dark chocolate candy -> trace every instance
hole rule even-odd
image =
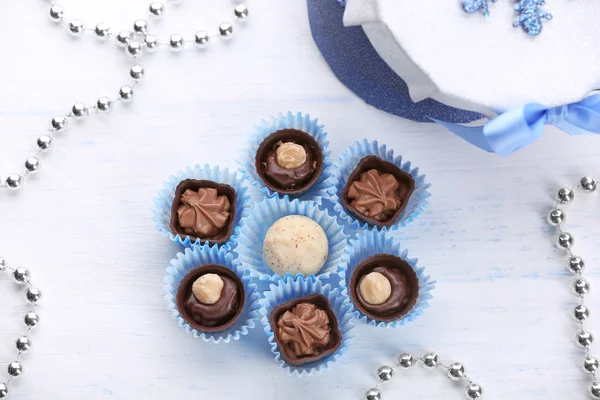
[[[236,211],[235,207],[237,196],[236,192],[231,186],[206,180],[186,179],[177,186],[171,212],[171,231],[184,237],[189,235],[193,242],[200,238],[201,243],[222,244],[228,240],[232,233]]]
[[[411,175],[403,171],[399,167],[376,156],[367,156],[361,160],[350,175],[342,192],[341,201],[345,209],[356,217],[372,225],[384,227],[389,227],[393,225],[400,214],[404,210],[415,187],[414,181]],[[389,193],[390,177],[382,178],[381,174],[391,174],[397,183],[395,187],[395,196]],[[376,170],[379,174],[371,175],[370,170]]]
[[[269,317],[270,325],[282,356],[290,365],[300,366],[318,361],[334,353],[341,345],[342,341],[342,337],[335,314],[328,300],[324,296],[317,294],[294,299],[289,301],[274,308]],[[312,304],[318,309],[324,311],[328,318],[329,322],[329,339],[325,345],[321,346],[322,343],[312,343],[316,345],[309,351],[298,351],[297,345],[290,341],[289,331],[279,329],[281,325],[286,325],[284,315],[288,312],[293,312],[296,307],[304,303]],[[297,353],[311,353],[313,354],[297,355]],[[322,322],[320,317],[318,320]]]
[[[301,194],[310,188],[318,180],[323,168],[323,155],[317,141],[311,136],[303,131],[292,129],[285,129],[273,133],[266,138],[260,145],[257,151],[255,162],[255,166],[258,174],[261,179],[268,188],[274,191],[289,194]],[[306,161],[302,166],[292,169],[287,169],[280,166],[277,162],[276,150],[282,144],[291,142],[302,146],[306,152],[307,157]]]
[[[356,267],[352,275],[350,283],[350,291],[351,297],[354,303],[362,313],[375,320],[382,321],[391,321],[399,319],[408,313],[416,303],[419,293],[419,282],[416,274],[410,265],[402,259],[396,256],[388,254],[380,254],[367,258]],[[382,274],[390,281],[391,287],[391,295],[384,303],[377,305],[370,304],[363,299],[359,287],[362,279],[371,272],[378,272]]]
[[[182,280],[177,291],[176,300],[178,309],[183,318],[188,322],[191,327],[197,330],[207,332],[216,332],[224,330],[231,326],[242,313],[245,303],[245,290],[242,282],[236,274],[229,269],[219,265],[207,264],[198,267],[190,271]],[[202,276],[209,273],[218,274],[225,284],[221,293],[221,298],[215,304],[209,305],[203,304],[197,300],[193,293],[192,288],[195,281]]]

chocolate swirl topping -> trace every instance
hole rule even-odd
[[[216,188],[201,188],[196,191],[188,189],[181,196],[181,204],[177,210],[180,227],[188,234],[201,236],[205,237],[217,234],[227,223],[229,219],[231,205],[226,195],[218,195]]]
[[[379,221],[385,221],[391,218],[394,214],[402,205],[402,201],[398,195],[398,191],[399,183],[393,175],[388,173],[381,173],[375,168],[361,174],[359,180],[352,182],[347,195],[351,206],[366,217],[373,218]]]
[[[314,304],[308,303],[300,303],[294,307],[291,311],[286,311],[279,319],[277,323],[279,337],[282,342],[290,347],[294,352],[296,356],[311,356],[320,353],[323,348],[329,343],[331,330],[329,318],[324,310],[317,308]]]

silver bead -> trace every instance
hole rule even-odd
[[[153,52],[158,46],[158,40],[155,36],[149,35],[144,38],[144,43],[146,47],[146,48],[149,52]]]
[[[39,322],[39,316],[37,313],[33,312],[28,312],[30,313],[27,313],[24,319],[26,326],[31,327],[35,327]]]
[[[573,316],[577,321],[582,322],[586,320],[589,317],[590,313],[589,309],[586,306],[582,305],[578,305],[574,308],[573,312]]]
[[[30,281],[31,277],[31,275],[28,269],[20,267],[19,267],[15,269],[13,273],[13,277],[14,281],[18,284],[26,284]]]
[[[563,210],[559,209],[552,209],[548,215],[547,219],[549,224],[555,226],[559,226],[563,224],[566,218],[566,215]]]
[[[584,372],[591,374],[595,373],[598,369],[599,365],[599,361],[595,358],[590,356],[588,356],[583,360],[582,364],[582,368]]]
[[[429,368],[435,368],[438,366],[439,362],[439,356],[436,354],[432,353],[428,353],[423,357],[422,362],[424,367]]]
[[[576,344],[580,347],[585,348],[589,348],[593,342],[594,341],[594,337],[593,336],[590,332],[585,331],[581,330],[583,331],[578,332],[576,336]]]
[[[570,273],[575,274],[575,275],[580,274],[584,271],[585,267],[585,264],[583,259],[578,256],[572,256],[569,260],[569,264],[568,269]]]
[[[22,353],[28,352],[32,345],[31,339],[27,336],[23,336],[18,339],[17,338],[16,344],[17,350]]]
[[[406,353],[404,353],[399,356],[398,362],[398,366],[402,367],[403,368],[410,368],[414,366],[416,362],[415,358],[410,354]]]
[[[137,64],[133,66],[132,66],[130,70],[130,76],[135,80],[139,80],[143,78],[144,74],[144,69],[141,65],[137,65]]]
[[[462,364],[457,362],[458,363],[453,363],[449,368],[447,372],[447,376],[452,380],[454,381],[458,381],[464,378],[465,372],[465,368]]]
[[[96,37],[103,40],[108,38],[111,34],[111,30],[109,25],[104,23],[101,23],[97,24],[94,30]]]
[[[51,119],[51,126],[53,130],[57,131],[61,131],[66,129],[68,125],[68,119],[63,116],[56,116]]]
[[[14,363],[9,364],[8,369],[7,368],[8,374],[12,377],[16,377],[20,376],[23,372],[23,367],[21,363],[17,362],[12,362]]]
[[[3,272],[6,268],[6,261],[2,258],[0,256],[0,272]]]
[[[76,103],[72,106],[71,113],[71,114],[74,118],[79,120],[84,118],[88,116],[89,114],[88,107],[83,103]]]
[[[574,242],[574,238],[570,233],[566,232],[562,232],[557,236],[556,243],[557,247],[560,249],[564,250],[568,250],[573,246]]]
[[[107,97],[102,97],[97,100],[97,104],[96,106],[98,110],[99,111],[105,113],[110,113],[112,109],[112,101]]]
[[[32,158],[28,158],[25,162],[25,167],[27,172],[31,174],[37,172],[39,169],[41,164],[38,158],[34,157],[30,157]]]
[[[169,45],[172,50],[177,51],[182,49],[184,45],[184,39],[181,35],[177,34],[172,34],[169,40]]]
[[[223,23],[219,25],[219,32],[220,36],[224,38],[228,38],[232,36],[233,34],[233,25],[230,23]]]
[[[8,397],[9,391],[8,385],[4,383],[0,383],[0,399]]]
[[[566,205],[571,204],[574,199],[574,193],[571,189],[565,188],[563,188],[558,191],[556,198],[556,199],[560,205],[561,204]]]
[[[209,34],[205,31],[197,31],[195,35],[195,44],[200,47],[204,47],[209,44],[210,38]]]
[[[392,380],[394,376],[394,371],[392,367],[387,365],[385,366],[381,366],[377,371],[377,377],[379,381],[384,382],[388,382]]]
[[[596,182],[593,178],[589,177],[583,177],[580,182],[580,189],[585,193],[591,193],[595,191],[597,187],[597,183]]]
[[[45,135],[41,136],[37,139],[37,144],[38,148],[41,152],[45,152],[49,150],[52,144],[52,139],[50,136]]]
[[[241,5],[236,6],[234,10],[234,13],[237,18],[241,20],[243,20],[247,18],[248,16],[248,7],[243,4],[239,4]]]
[[[466,388],[465,393],[465,397],[470,400],[478,400],[483,398],[483,388],[479,385],[474,383],[470,383]]]
[[[133,88],[127,85],[121,87],[119,91],[119,95],[121,99],[122,100],[126,102],[130,101],[133,98],[134,92]]]
[[[40,289],[34,288],[30,287],[32,288],[28,288],[26,292],[26,296],[27,300],[31,303],[36,303],[40,301],[42,297],[42,292]]]
[[[55,22],[60,22],[62,19],[64,15],[64,10],[61,6],[57,5],[52,5],[50,8],[49,15],[50,19]]]
[[[132,34],[130,31],[126,30],[121,30],[117,35],[115,39],[117,44],[121,47],[123,47],[127,46],[132,39]]]
[[[158,17],[162,16],[165,10],[164,4],[160,2],[154,2],[150,4],[149,9],[150,14],[154,17]]]
[[[380,390],[376,388],[371,388],[373,389],[370,389],[366,392],[365,397],[366,400],[381,400],[381,394]]]
[[[67,29],[72,36],[81,36],[84,32],[85,31],[83,23],[81,20],[74,20],[68,23]]]
[[[594,399],[600,399],[600,382],[596,381],[593,381],[588,388],[588,392],[591,398]]]
[[[145,20],[141,19],[134,21],[133,27],[133,31],[137,34],[142,35],[146,35],[148,28],[148,22]]]
[[[23,179],[21,175],[17,174],[11,174],[6,178],[5,183],[7,188],[11,190],[19,190],[23,183]]]
[[[581,278],[577,279],[573,282],[573,290],[578,296],[583,297],[590,291],[590,284],[585,279]]]
[[[137,41],[130,41],[126,47],[126,53],[132,57],[135,58],[139,58],[137,57],[141,56],[143,47],[141,43]]]

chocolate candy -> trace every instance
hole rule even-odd
[[[231,186],[217,183],[212,181],[187,179],[181,182],[177,187],[172,207],[171,226],[172,232],[184,236],[190,236],[193,242],[199,239],[202,243],[207,242],[219,244],[225,243],[231,235],[236,212],[235,207],[237,196],[235,191]]]
[[[367,156],[360,161],[355,169],[350,175],[342,193],[341,200],[344,207],[356,217],[372,225],[384,227],[389,227],[393,225],[400,214],[404,210],[415,187],[414,181],[411,175],[403,171],[399,167],[376,156]]]
[[[318,273],[326,262],[328,256],[329,246],[328,238],[322,227],[315,221],[307,217],[299,215],[288,215],[277,220],[267,231],[263,244],[263,253],[265,260],[273,272],[283,276],[288,273],[295,275],[299,273],[305,276]]]
[[[338,326],[338,322],[329,302],[324,296],[315,294],[289,301],[274,308],[269,317],[272,330],[282,356],[290,365],[299,366],[315,362],[332,354],[341,346],[342,336]]]
[[[419,284],[417,276],[413,269],[407,262],[400,258],[389,254],[380,254],[368,258],[359,264],[355,269],[351,277],[350,284],[350,294],[354,303],[362,313],[375,320],[382,321],[391,321],[399,319],[408,313],[416,303],[419,293]],[[381,274],[389,281],[391,288],[391,293],[387,296],[386,300],[379,304],[371,304],[364,298],[361,286],[367,278],[373,272]]]
[[[323,168],[323,155],[318,143],[313,137],[303,131],[292,129],[284,129],[269,135],[259,146],[255,160],[255,167],[260,178],[270,190],[287,194],[299,194],[307,190],[318,180]]]
[[[192,328],[206,332],[216,332],[224,330],[231,326],[242,313],[245,303],[245,290],[242,282],[234,272],[220,265],[207,264],[193,269],[182,279],[177,292],[176,299],[179,312]],[[224,284],[220,292],[220,298],[212,304],[203,304],[194,293],[194,283],[203,276],[211,274],[218,275]]]

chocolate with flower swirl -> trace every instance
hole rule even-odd
[[[289,301],[274,308],[269,317],[270,323],[273,330],[275,339],[279,347],[282,358],[291,365],[298,366],[315,362],[332,354],[341,346],[342,337],[338,326],[338,322],[329,302],[324,296],[315,294]]]
[[[231,234],[235,211],[236,194],[234,189],[230,186],[210,181],[189,179],[181,182],[177,187],[172,208],[171,227],[173,232],[185,236],[190,236],[194,242],[198,238],[202,241],[220,244],[225,242]]]
[[[330,332],[329,319],[325,311],[317,308],[314,304],[308,303],[300,303],[294,307],[291,311],[287,311],[278,319],[278,331],[281,342],[288,345],[298,357],[305,356],[311,356],[319,353],[319,349],[323,348],[328,344],[330,337]]]
[[[397,218],[407,205],[410,196],[414,190],[415,184],[411,176],[393,164],[374,156],[369,156],[362,159],[349,177],[341,196],[342,202],[347,210],[355,216],[373,225],[384,227],[393,225]]]

